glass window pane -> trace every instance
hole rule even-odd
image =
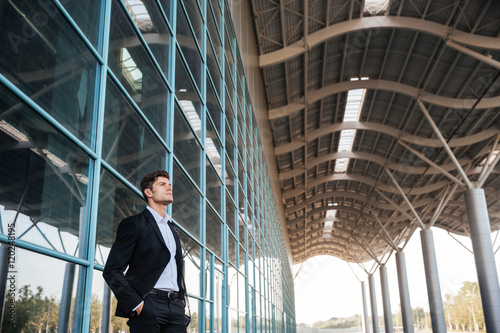
[[[162,137],[166,138],[167,100],[169,92],[164,82],[163,82],[152,61],[149,57],[117,0],[114,0],[112,7],[111,25],[110,36],[110,51],[108,64],[120,82],[151,123]]]
[[[221,163],[222,145],[211,123],[212,122],[207,122],[206,144],[205,142],[207,156],[209,157],[211,161],[214,165],[216,171],[219,176],[222,177],[221,170]]]
[[[224,275],[221,271],[214,269],[214,312],[213,316],[214,326],[214,333],[218,333],[222,332],[222,328],[223,306],[222,300],[223,282]]]
[[[206,167],[206,196],[210,203],[216,210],[220,214],[221,212],[221,203],[222,183],[217,175],[216,170],[212,166],[207,158]]]
[[[174,123],[175,123],[174,130],[174,153],[176,157],[196,183],[200,186],[201,168],[200,169],[201,148],[183,113],[177,105],[175,106]],[[197,112],[185,110],[185,112],[189,112],[186,116],[193,118],[197,118]],[[195,131],[198,127],[201,131],[201,121],[194,121],[190,122],[196,126]]]
[[[200,212],[202,208],[202,203],[200,194],[176,163],[174,163],[174,168],[173,175],[171,175],[171,179],[173,191],[173,199],[174,197],[172,212],[173,219],[181,225],[197,239],[199,240],[200,236]]]
[[[126,6],[135,23],[152,52],[156,60],[166,77],[168,77],[169,68],[169,55],[170,33],[158,6],[154,0],[125,0]]]
[[[221,124],[222,110],[216,95],[214,92],[212,85],[207,82],[207,94],[206,98],[207,104],[207,108],[210,116],[219,135],[221,134]]]
[[[206,215],[206,242],[207,248],[214,252],[219,258],[222,258],[223,240],[223,235],[222,222],[209,206],[207,206]]]
[[[86,215],[88,202],[89,158],[83,151],[65,137],[34,111],[23,103],[2,85],[0,85],[0,186],[0,209],[1,233],[8,234],[7,224],[15,223],[17,231],[17,239],[29,242],[73,256],[84,257],[84,234],[80,235],[80,231],[87,225],[89,219]]]
[[[167,154],[166,150],[140,118],[132,106],[115,85],[112,79],[108,77],[106,100],[106,104],[103,138],[103,159],[112,166],[122,175],[133,184],[139,187],[139,183],[142,177],[153,170],[165,169]]]
[[[226,163],[225,178],[225,182],[228,192],[234,198],[235,198],[236,192],[235,175],[233,170],[232,167],[228,161],[227,157],[226,159]]]
[[[13,1],[2,2],[0,14],[0,31],[5,32],[0,35],[0,72],[48,113],[86,144],[90,146],[92,135],[93,112],[95,103],[97,62],[93,55],[56,7],[52,5],[48,6],[42,1],[20,1]]]
[[[225,81],[226,87],[226,93],[230,100],[232,105],[237,105],[235,104],[235,100],[234,93],[235,95],[234,89],[234,85],[232,80],[232,76],[226,61],[226,63]]]
[[[104,266],[108,256],[110,249],[116,238],[116,232],[119,224],[124,218],[138,214],[144,210],[147,204],[144,199],[107,171],[102,168],[99,192],[99,201],[97,222],[96,245],[96,249],[95,262]]]
[[[239,155],[238,157],[238,182],[240,187],[243,188],[245,183],[245,181],[244,174],[245,176],[244,164]],[[241,203],[243,199],[243,195],[241,192],[240,199],[241,197],[240,201]]]
[[[181,230],[178,230],[182,248],[183,252],[184,262],[184,275],[186,286],[187,292],[191,295],[201,296],[200,289],[200,263],[201,265],[200,257],[201,249],[199,245],[191,238],[187,235]],[[196,311],[196,307],[193,308],[193,304],[191,304],[191,312]]]
[[[222,85],[221,84],[222,76],[220,72],[219,66],[213,52],[212,48],[211,43],[208,43],[207,48],[207,67],[209,71],[210,75],[210,79],[211,78],[216,89],[214,90],[217,92],[218,96],[221,96],[221,89]]]
[[[234,114],[233,110],[232,105],[226,93],[225,98],[225,114],[227,121],[232,134],[234,131]]]
[[[229,232],[228,241],[228,257],[231,264],[236,265],[237,251],[238,246],[237,243],[236,239],[231,232],[230,234]]]
[[[246,249],[246,243],[245,224],[243,216],[244,214],[243,212],[239,214],[238,215],[238,237],[240,244],[244,247],[242,248]]]
[[[189,69],[199,90],[201,90],[201,71],[203,62],[198,49],[197,43],[196,43],[190,28],[186,17],[182,9],[182,5],[178,1],[177,8],[177,27],[176,36]]]
[[[226,223],[231,231],[235,234],[236,234],[236,225],[235,227],[236,221],[236,208],[230,196],[226,194]]]
[[[186,114],[191,114],[190,121],[197,132],[198,136],[201,130],[201,108],[202,104],[196,89],[192,82],[179,53],[177,51],[176,56],[176,78],[175,87],[176,95],[182,108],[183,108]]]
[[[68,12],[79,27],[93,45],[97,50],[98,44],[98,40],[101,24],[100,20],[101,16],[102,2],[98,0],[89,0],[85,1],[75,0],[66,0],[60,2]],[[49,1],[40,1],[46,6],[54,6],[49,4]]]
[[[159,0],[159,2],[161,6],[163,12],[169,21],[171,20],[171,0]]]
[[[114,295],[105,282],[102,275],[102,271],[98,270],[94,270],[92,286],[91,306],[89,332],[101,332],[102,325],[107,324],[114,329],[112,332],[129,332],[129,328],[127,324],[128,319],[126,318],[118,317],[114,315],[117,304],[117,301]],[[107,318],[103,317],[107,314]]]
[[[198,42],[198,45],[201,45],[201,39],[203,28],[203,22],[199,8],[196,0],[183,0],[182,2],[185,6],[187,14],[188,14],[189,20],[193,29]]]
[[[15,311],[15,319],[16,323],[14,327],[8,322],[10,307],[4,307],[2,332],[38,332],[49,327],[49,331],[56,332],[58,329],[63,332],[81,332],[83,315],[84,288],[79,287],[78,278],[84,268],[78,265],[60,260],[16,247],[15,251],[17,266],[15,276],[15,293],[10,292],[10,284],[8,283],[6,289],[5,304],[16,304]],[[62,315],[63,304],[67,305],[67,311]],[[61,322],[60,317],[66,318]]]
[[[234,140],[228,126],[226,126],[226,137],[225,135],[226,141],[225,139],[226,152],[228,156],[230,162],[234,165],[235,161],[235,145]]]

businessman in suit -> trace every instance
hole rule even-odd
[[[186,329],[184,313],[184,298],[186,291],[183,276],[183,257],[178,232],[172,223],[170,217],[166,212],[166,207],[173,202],[172,189],[168,173],[162,169],[146,175],[141,181],[141,191],[148,204],[147,208],[140,214],[123,219],[118,227],[115,241],[111,249],[102,275],[118,300],[115,316],[127,317],[131,333],[146,332],[172,332],[185,333]]]

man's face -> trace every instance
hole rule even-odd
[[[164,205],[168,205],[173,202],[172,187],[170,182],[168,178],[162,177],[158,177],[156,181],[153,183],[152,190],[147,190],[148,197],[156,203]]]

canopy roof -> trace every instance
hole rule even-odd
[[[273,139],[288,233],[294,263],[299,263],[314,255],[329,254],[351,262],[364,262],[375,258],[381,260],[398,247],[402,247],[419,227],[437,226],[455,234],[468,235],[469,229],[463,191],[478,184],[485,189],[492,231],[500,229],[500,168],[495,167],[500,131],[500,4],[496,1],[432,1],[408,0],[384,2],[325,0],[252,0],[254,23]]]

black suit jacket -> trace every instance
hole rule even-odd
[[[119,302],[114,315],[122,317],[130,317],[134,315],[133,309],[143,301],[143,297],[152,290],[170,259],[171,255],[165,243],[154,217],[149,210],[145,209],[140,214],[126,218],[119,224],[115,241],[112,247],[104,269],[103,276]],[[186,291],[183,276],[183,258],[178,231],[172,223],[168,223],[172,230],[175,240],[176,246],[177,280],[182,299]],[[128,266],[128,272],[124,273]]]

